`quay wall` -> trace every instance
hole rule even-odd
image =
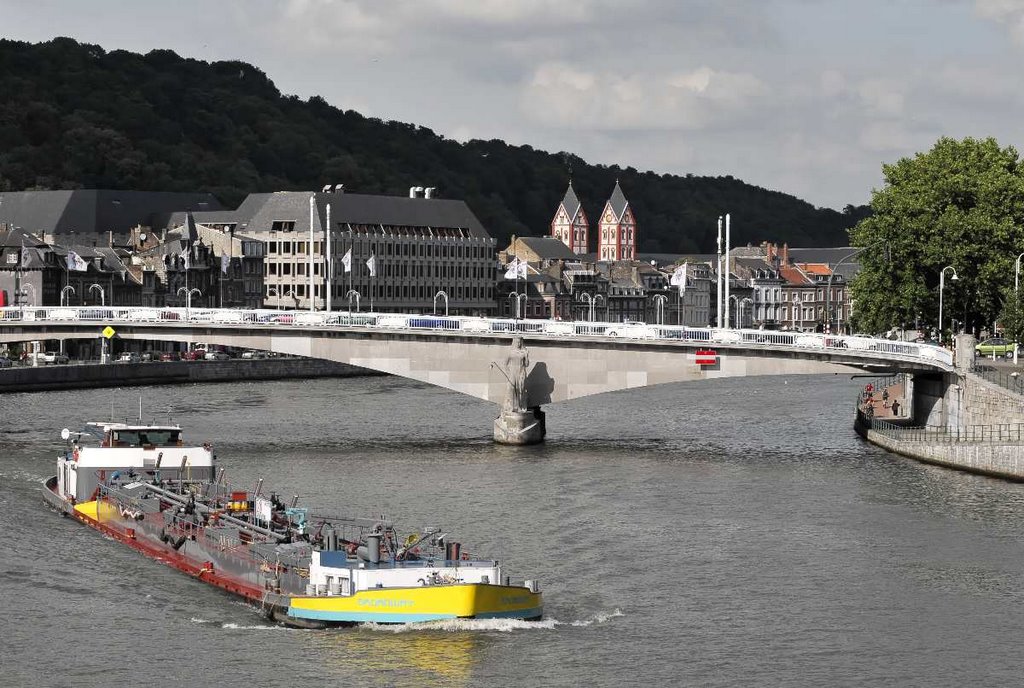
[[[248,380],[268,380],[293,378],[348,377],[383,374],[355,366],[313,358],[236,359],[221,361],[178,361],[162,362],[32,366],[0,369],[0,393],[40,391],[94,387],[111,387]]]
[[[975,442],[934,442],[908,441],[892,437],[872,429],[858,416],[855,428],[860,435],[873,444],[892,452],[924,462],[959,470],[1013,480],[1024,480],[1024,447],[1019,443]]]
[[[998,385],[977,375],[969,374],[962,380],[964,393],[964,425],[975,425],[1016,424],[1024,423],[1024,397]]]

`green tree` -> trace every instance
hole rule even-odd
[[[971,331],[991,322],[1001,312],[1005,287],[1013,281],[1014,260],[1024,245],[1024,175],[1017,151],[1011,147],[1001,148],[994,138],[956,140],[942,137],[930,151],[883,166],[885,186],[872,194],[871,215],[859,222],[851,232],[852,244],[867,247],[861,256],[862,268],[851,287],[855,304],[855,326],[862,331],[881,332],[920,319],[922,326],[937,326],[940,273],[945,266],[953,266],[960,280],[952,282],[949,270],[946,274],[943,327],[947,332],[954,317]]]

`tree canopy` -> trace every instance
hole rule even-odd
[[[789,195],[749,185],[731,177],[678,176],[588,163],[570,153],[549,153],[496,140],[450,141],[421,126],[364,117],[355,111],[335,108],[318,96],[305,100],[282,94],[259,68],[239,61],[206,62],[182,58],[167,49],[142,55],[59,38],[39,45],[0,39],[0,190],[90,188],[213,192],[230,207],[252,192],[322,188],[324,184],[342,183],[352,192],[402,194],[411,186],[434,186],[446,197],[464,199],[498,241],[517,235],[545,235],[571,176],[588,216],[594,220],[619,179],[639,221],[640,250],[652,252],[695,252],[714,248],[717,215],[732,212],[736,244],[768,240],[806,246],[841,246],[862,210],[849,206],[842,212],[818,208]]]
[[[943,330],[950,331],[954,319],[970,332],[989,327],[1002,311],[1007,287],[1013,285],[1016,256],[1024,249],[1024,175],[1016,149],[999,145],[995,139],[941,139],[927,152],[884,166],[885,186],[873,193],[870,216],[859,222],[850,235],[855,246],[867,247],[861,255],[862,268],[852,287],[857,328],[875,333],[920,321],[921,326],[938,326],[940,274],[948,265],[960,279],[952,280],[953,271],[946,269],[943,296]]]

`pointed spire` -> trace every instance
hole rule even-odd
[[[562,204],[568,216],[570,222],[572,222],[576,217],[581,205],[570,180],[567,190],[563,199]]]
[[[619,183],[618,179],[616,179],[615,187],[609,199],[612,209],[615,214],[617,219],[621,219],[628,203]]]

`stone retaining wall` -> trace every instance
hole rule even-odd
[[[915,442],[896,439],[870,429],[858,418],[855,428],[859,434],[871,443],[895,453],[925,462],[960,470],[1014,480],[1024,480],[1024,446],[1018,443],[1010,444],[982,442]]]
[[[967,375],[962,379],[964,390],[964,425],[987,425],[1024,423],[1024,397],[972,373]]]
[[[0,369],[0,393],[38,391],[92,387],[109,387],[246,380],[263,380],[293,378],[346,377],[382,374],[347,364],[309,358],[289,357],[264,359],[238,359],[223,361],[185,361],[41,366]]]

